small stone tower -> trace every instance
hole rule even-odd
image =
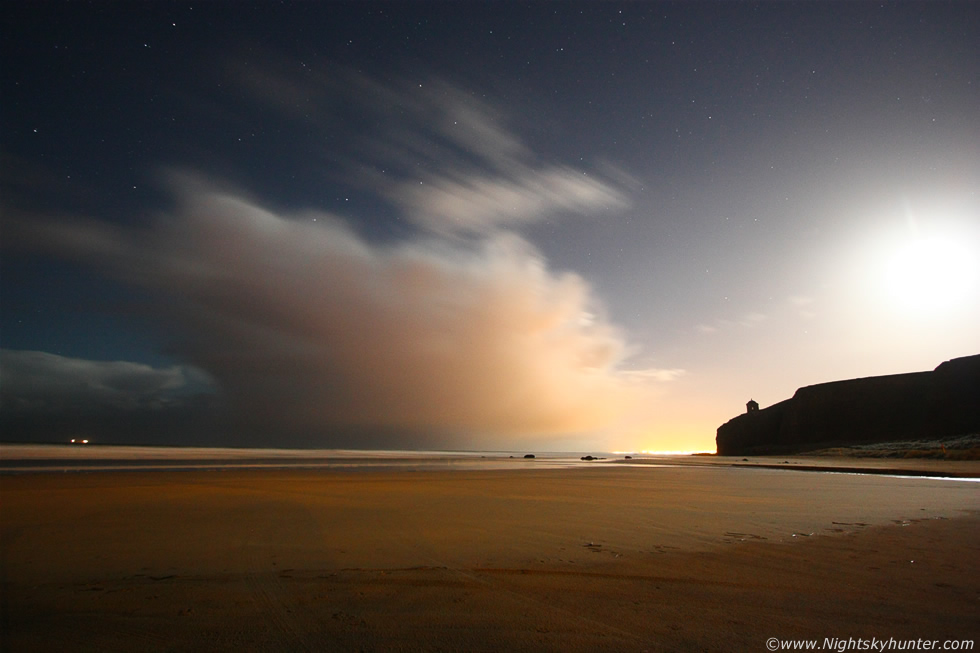
[[[751,399],[746,403],[746,412],[751,413],[755,412],[759,410],[759,404],[755,400]]]

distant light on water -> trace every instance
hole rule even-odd
[[[669,456],[692,455],[702,453],[715,453],[710,451],[686,450],[675,450],[671,451],[663,450],[644,450],[639,453],[647,455]]]

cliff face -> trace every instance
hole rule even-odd
[[[864,378],[827,383],[799,388],[792,398],[761,410],[737,416],[718,428],[716,440],[719,455],[737,455],[788,452],[847,444],[948,436],[980,432],[980,354],[944,362],[935,371]]]

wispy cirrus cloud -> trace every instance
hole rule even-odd
[[[687,370],[680,368],[646,368],[648,369],[630,370],[621,373],[625,377],[640,382],[647,382],[668,383],[674,381],[687,374]]]
[[[401,184],[389,194],[408,210],[415,223],[436,233],[479,233],[502,227],[519,226],[560,210],[579,211],[622,206],[622,197],[607,184],[569,168],[559,167],[540,170],[523,169],[515,165],[507,175],[488,176],[476,174],[429,178],[427,182]]]
[[[745,329],[750,329],[755,328],[769,320],[771,316],[757,311],[751,311],[733,319],[718,319],[711,323],[699,323],[694,328],[697,332],[707,335],[738,327]]]
[[[795,308],[798,316],[804,319],[810,320],[817,317],[817,313],[814,309],[814,305],[816,301],[814,297],[807,295],[794,295],[788,298],[788,302]]]
[[[605,176],[574,167],[540,160],[507,126],[507,114],[462,88],[442,79],[428,77],[384,83],[347,69],[330,67],[318,73],[297,74],[294,66],[273,64],[259,70],[233,62],[228,65],[239,81],[254,97],[320,132],[333,147],[324,155],[337,164],[336,173],[385,197],[418,227],[441,236],[481,235],[499,229],[517,228],[557,213],[594,213],[624,208],[629,202],[619,185],[627,176],[606,165]],[[351,131],[349,123],[341,119],[355,111],[364,129]],[[337,134],[341,121],[345,126],[342,138]]]

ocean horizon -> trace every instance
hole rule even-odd
[[[415,450],[305,449],[238,447],[196,447],[186,446],[40,443],[34,444],[0,443],[0,473],[51,471],[167,470],[266,468],[305,468],[359,470],[376,469],[426,470],[459,469],[486,470],[495,469],[560,468],[613,463],[627,464],[642,456],[647,467],[651,459],[668,455],[637,452],[611,452],[581,451],[571,452],[512,450]]]

